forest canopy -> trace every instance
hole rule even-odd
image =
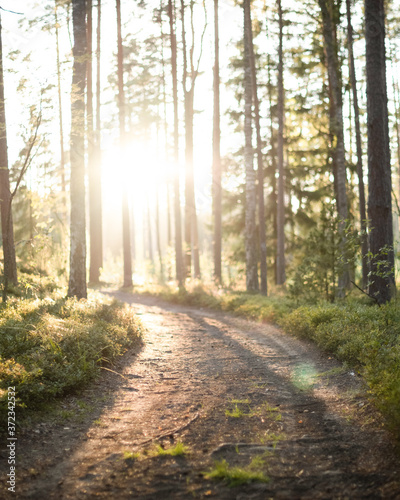
[[[3,299],[18,281],[18,275],[33,269],[68,282],[68,296],[87,297],[87,283],[118,282],[127,287],[148,283],[172,283],[183,289],[192,280],[265,295],[282,290],[311,300],[343,298],[358,288],[378,303],[388,302],[395,294],[395,268],[398,261],[400,180],[399,1],[318,0],[262,2],[180,0],[125,2],[121,0],[50,0],[43,2],[14,0],[1,2],[0,63],[0,157]]]

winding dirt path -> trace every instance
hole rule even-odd
[[[143,349],[138,353],[127,353],[115,369],[116,373],[107,372],[97,384],[87,390],[80,401],[73,399],[66,405],[66,411],[77,409],[71,423],[39,424],[18,440],[17,495],[7,495],[4,478],[4,462],[1,468],[3,498],[60,499],[162,499],[216,498],[221,499],[391,499],[400,498],[399,464],[388,436],[365,399],[362,382],[353,374],[340,370],[337,362],[320,353],[315,347],[287,336],[271,325],[262,325],[218,312],[168,304],[157,299],[118,292],[108,292],[134,307],[148,330]],[[231,488],[222,481],[207,479],[203,473],[212,469],[215,460],[226,460],[229,465],[246,467],[256,455],[270,481],[265,483],[256,482]],[[160,456],[154,453],[155,441],[167,449],[179,440],[189,447],[190,453],[182,457]],[[140,452],[140,457],[130,456],[125,452]],[[84,413],[85,405],[93,409]]]

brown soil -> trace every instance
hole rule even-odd
[[[62,499],[106,498],[111,499],[187,499],[191,498],[246,499],[400,499],[399,463],[390,437],[365,396],[365,387],[355,374],[340,369],[339,363],[323,354],[314,346],[287,336],[272,325],[262,325],[218,312],[172,305],[153,298],[112,292],[120,299],[133,305],[148,330],[143,348],[140,353],[128,352],[113,369],[116,373],[105,371],[102,378],[78,397],[72,397],[63,402],[64,418],[50,418],[32,424],[28,431],[19,431],[17,446],[17,494],[8,493],[6,485],[7,464],[4,446],[1,456],[1,498]],[[261,456],[263,472],[271,479],[266,483],[255,482],[231,488],[224,481],[208,479],[204,473],[211,469],[215,461],[225,460],[232,466],[246,467],[255,456]],[[167,448],[181,440],[191,451],[182,457],[161,456],[154,453],[156,442]],[[237,418],[225,414],[237,407],[243,414]],[[141,452],[138,458],[123,456],[126,451]]]

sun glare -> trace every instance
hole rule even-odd
[[[154,187],[165,185],[167,179],[171,172],[172,167],[164,162],[160,157],[156,148],[152,148],[150,144],[145,144],[136,142],[132,142],[126,146],[124,150],[117,146],[111,146],[104,152],[102,162],[103,184],[106,188],[105,193],[107,206],[110,204],[115,205],[120,204],[123,188],[127,188],[130,199],[134,201],[135,205],[145,206],[148,200],[149,193],[154,193]]]

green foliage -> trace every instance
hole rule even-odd
[[[400,424],[400,310],[399,303],[391,302],[380,307],[363,304],[355,301],[350,301],[337,305],[323,303],[313,306],[302,306],[278,321],[288,333],[304,338],[310,338],[325,350],[358,370],[368,383],[371,393],[377,405],[386,415],[392,424],[398,428]]]
[[[206,479],[218,479],[225,480],[231,488],[233,487],[252,482],[260,482],[265,483],[269,482],[269,479],[261,469],[264,465],[264,460],[259,456],[254,457],[249,465],[245,467],[232,467],[224,460],[215,462],[213,468],[205,475]]]
[[[9,386],[16,386],[17,402],[20,407],[36,408],[50,399],[64,394],[86,383],[98,374],[102,364],[110,362],[125,351],[128,347],[139,341],[142,329],[132,310],[118,302],[105,303],[99,296],[94,300],[82,300],[58,298],[15,300],[0,309],[0,388],[3,392],[0,403],[0,418],[4,418],[6,410],[6,391]]]
[[[307,235],[301,243],[302,252],[301,261],[292,272],[288,287],[290,295],[294,298],[301,298],[308,301],[318,300],[322,297],[331,302],[335,300],[336,293],[337,279],[343,268],[354,264],[357,251],[360,245],[360,237],[352,228],[350,222],[346,222],[344,247],[341,251],[341,240],[339,228],[339,222],[335,212],[334,203],[323,204],[319,222]]]

